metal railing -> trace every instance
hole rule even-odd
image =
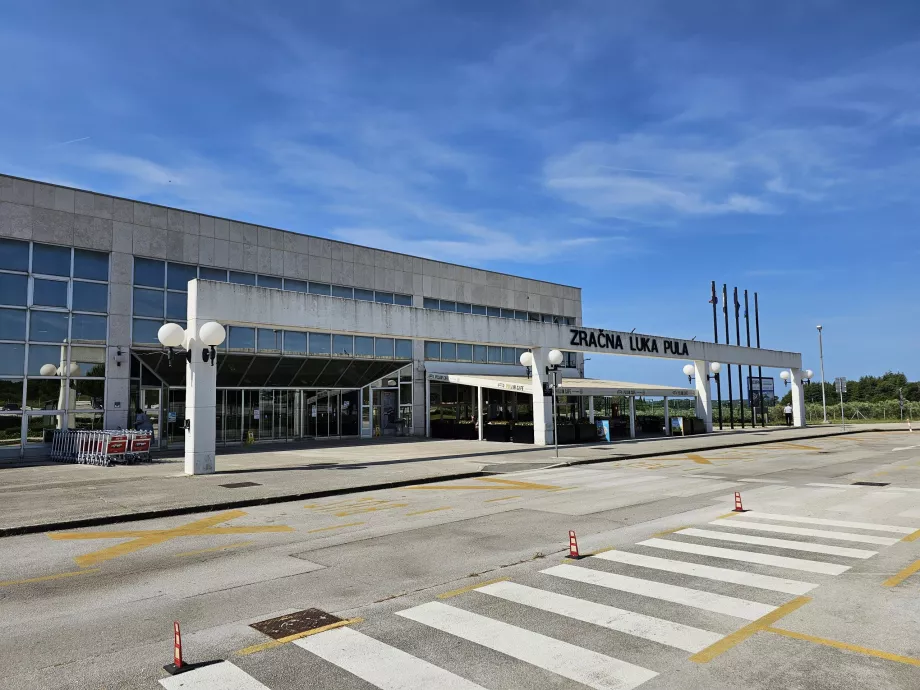
[[[103,466],[109,466],[116,462],[131,464],[137,462],[149,462],[151,458],[150,451],[152,436],[151,432],[130,430],[104,431],[72,430],[55,430],[52,441],[50,459],[54,461]]]

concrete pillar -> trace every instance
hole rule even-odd
[[[671,436],[671,428],[669,418],[669,401],[667,396],[664,396],[663,399],[664,410],[664,414],[665,436]]]
[[[802,382],[803,376],[802,369],[790,369],[791,374],[790,378],[792,391],[793,423],[793,427],[805,427],[804,386]]]
[[[186,363],[186,413],[185,452],[185,473],[192,475],[213,473],[215,469],[216,441],[216,381],[217,365],[202,361],[202,350],[206,347],[197,339],[198,330],[204,322],[198,319],[189,318],[185,348],[191,352],[191,362]]]
[[[710,363],[703,361],[694,361],[695,372],[694,375],[697,393],[696,402],[696,416],[704,421],[706,432],[709,433],[713,431],[713,425],[712,416],[713,412],[711,391],[710,384],[708,377]]]
[[[480,385],[477,389],[477,411],[478,417],[477,422],[478,436],[478,440],[482,441],[484,438],[484,426],[485,418],[483,406],[483,401],[482,388]]]
[[[553,431],[553,422],[552,397],[543,395],[543,383],[552,381],[545,369],[548,364],[547,357],[549,352],[548,348],[535,348],[531,350],[533,357],[531,384],[531,391],[533,398],[534,430],[534,445],[550,445],[554,444]]]
[[[636,419],[635,400],[635,396],[629,396],[629,426],[630,438],[636,438]]]
[[[588,416],[589,422],[593,425],[595,421],[594,396],[588,396]]]

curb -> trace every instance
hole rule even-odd
[[[40,524],[0,528],[0,538],[12,536],[24,535],[69,529],[91,527],[160,518],[239,508],[273,504],[397,488],[448,481],[489,476],[484,472],[470,472],[411,480],[405,480],[313,492],[307,492],[266,497],[178,507],[90,518],[65,520]]]
[[[64,520],[40,524],[0,528],[0,538],[68,529],[91,527],[239,508],[337,496],[463,479],[491,476],[496,472],[480,471],[373,484],[314,492],[303,492],[266,497],[178,507],[90,518]],[[550,465],[543,469],[562,468],[572,466],[631,460],[742,447],[856,434],[901,431],[897,429],[864,429],[866,430],[842,431],[815,436],[798,436],[779,439],[761,439],[745,442],[741,441],[727,445],[668,450],[654,453],[639,453],[630,455],[581,459]]]

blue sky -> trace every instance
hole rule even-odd
[[[711,340],[710,279],[760,292],[763,345],[804,352],[806,365],[817,370],[816,323],[824,324],[827,377],[899,370],[920,380],[916,267],[920,264],[917,181],[920,177],[920,3],[805,0],[766,2],[560,2],[368,0],[250,3],[229,0],[143,3],[85,2],[6,2],[0,29],[0,171],[369,245],[581,286],[587,325]],[[588,375],[670,383],[681,381],[679,363],[596,356],[588,364]]]

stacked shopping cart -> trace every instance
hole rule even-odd
[[[53,461],[104,466],[109,466],[116,462],[130,464],[136,462],[150,462],[151,432],[128,430],[105,431],[71,430],[56,430],[52,442],[51,457]]]

